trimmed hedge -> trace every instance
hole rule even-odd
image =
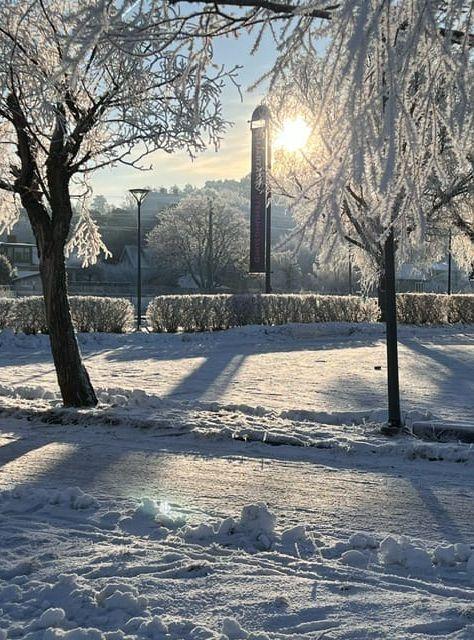
[[[97,297],[87,296],[74,296],[70,298],[71,312],[75,328],[79,332],[89,332],[122,333],[130,329],[134,321],[134,308],[132,304],[128,299],[121,298]]]
[[[187,332],[227,329],[231,327],[253,324],[260,325],[279,325],[289,323],[348,322],[376,322],[379,318],[379,311],[376,299],[366,299],[354,296],[334,296],[310,294],[244,294],[234,295],[219,294],[215,295],[182,295],[160,296],[153,299],[148,306],[147,317],[151,331],[175,333],[180,329]],[[405,293],[397,295],[397,311],[399,322],[406,324],[453,324],[457,323],[474,324],[474,294],[425,294]],[[89,296],[71,296],[70,303],[74,326],[78,332],[100,332],[123,333],[132,327],[134,315],[133,305],[127,299]],[[20,299],[0,297],[0,330],[7,328],[30,334],[47,333],[43,299],[40,295]]]
[[[22,332],[26,334],[48,333],[45,314],[44,302],[42,296],[31,296],[17,299],[10,311],[8,321],[8,327],[12,329],[17,333]]]
[[[278,325],[289,323],[342,322],[372,322],[378,319],[379,311],[376,299],[365,299],[353,296],[329,296],[310,294],[297,294],[235,295],[219,294],[217,295],[180,295],[155,297],[150,303],[147,310],[147,317],[150,329],[156,332],[176,332],[179,328],[187,332],[193,331],[216,330],[252,324]]]
[[[455,294],[449,295],[445,294],[417,293],[404,293],[402,294],[397,294],[397,313],[398,319],[401,323],[421,325],[426,324],[433,325],[463,323],[470,324],[474,323],[474,295],[470,294]]]
[[[16,298],[6,297],[0,297],[0,331],[9,326],[9,319],[11,311],[13,307],[16,302]]]
[[[131,327],[134,317],[134,309],[132,303],[126,299],[118,298],[83,296],[73,296],[69,298],[72,318],[76,331],[81,332],[94,332],[123,333]],[[40,295],[16,299],[10,298],[0,298],[0,329],[9,328],[27,334],[48,333],[45,314],[44,301]]]

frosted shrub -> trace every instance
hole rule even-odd
[[[471,294],[457,294],[453,295],[428,293],[424,294],[407,293],[405,294],[397,294],[397,315],[400,322],[407,324],[435,324],[474,323],[474,296]]]
[[[10,315],[13,307],[16,301],[15,298],[5,297],[0,297],[0,330],[3,330],[5,328],[10,327]]]
[[[228,296],[227,305],[234,326],[244,326],[250,324],[263,324],[262,314],[263,310],[262,300],[262,296],[257,294],[241,294]]]
[[[335,321],[348,322],[377,321],[379,314],[377,300],[346,296],[323,296],[311,294],[219,295],[207,295],[161,296],[154,299],[148,307],[147,314],[149,324],[153,331],[175,332],[179,328],[185,331],[198,331],[226,329],[235,326],[244,326],[250,324],[279,325],[289,323],[331,322]]]
[[[397,315],[400,322],[407,324],[444,324],[448,322],[448,308],[449,296],[442,294],[430,294],[404,293],[402,294],[397,294]]]
[[[459,323],[474,324],[474,295],[470,294],[454,294],[456,295],[446,296],[449,298],[448,319],[449,323]]]
[[[93,332],[122,333],[128,330],[133,323],[134,315],[134,309],[132,304],[129,300],[122,298],[99,297],[85,296],[72,296],[70,300],[71,313],[75,329],[79,332]]]
[[[182,323],[181,313],[185,296],[160,296],[152,300],[148,306],[146,314],[149,327],[155,332],[176,332]]]
[[[223,328],[228,328],[228,324],[225,319],[226,313],[225,307],[222,299],[223,295],[203,295],[198,297],[199,299],[193,302],[189,307],[188,326],[187,330],[193,331],[201,331],[218,329]]]
[[[16,332],[21,332],[28,334],[47,333],[47,327],[43,296],[31,296],[17,299],[11,310],[10,315],[9,326]]]
[[[74,296],[69,299],[74,328],[79,332],[98,332],[121,333],[127,330],[132,325],[134,316],[133,305],[127,299],[99,297]],[[27,334],[48,333],[45,314],[44,300],[40,295],[17,299],[11,299],[5,326],[1,324],[3,316],[3,306],[0,302],[0,328],[7,326],[17,332],[22,332]]]
[[[373,299],[364,299],[359,297],[345,296],[328,296],[312,294],[291,294],[285,295],[272,294],[262,296],[263,314],[263,323],[268,324],[283,324],[293,322],[306,323],[329,322],[350,322],[377,321],[379,313],[377,302]]]

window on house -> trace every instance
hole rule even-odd
[[[32,264],[31,247],[14,247],[14,262],[18,264]]]

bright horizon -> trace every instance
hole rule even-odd
[[[259,79],[271,66],[275,53],[271,42],[263,43],[255,55],[250,55],[252,39],[244,35],[237,40],[233,38],[221,38],[215,42],[215,64],[231,67],[236,64],[243,65],[238,74],[242,95],[241,99],[237,88],[230,83],[225,88],[222,95],[222,106],[224,118],[235,123],[227,131],[217,152],[213,148],[209,148],[192,161],[185,152],[180,151],[173,154],[158,152],[151,154],[147,160],[154,168],[150,171],[142,172],[124,165],[95,172],[91,180],[94,195],[103,195],[112,204],[119,204],[128,189],[145,186],[153,188],[170,187],[176,184],[181,187],[188,183],[198,187],[203,186],[207,180],[232,179],[238,180],[250,172],[250,131],[248,122],[254,109],[260,102],[265,94],[262,88],[249,92],[249,87]]]

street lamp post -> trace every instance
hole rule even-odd
[[[353,291],[353,282],[352,257],[352,253],[351,248],[349,245],[348,254],[348,275],[349,293],[352,297]]]
[[[140,331],[141,321],[141,205],[151,190],[138,188],[136,189],[130,189],[129,191],[137,203],[137,278],[137,331]]]
[[[266,273],[267,292],[269,291],[270,259],[270,249],[268,245],[270,238],[270,218],[266,206],[267,187],[266,172],[270,167],[270,144],[269,125],[271,118],[268,108],[262,105],[255,110],[251,118],[252,140],[252,175],[251,210],[251,272]],[[400,402],[398,354],[395,255],[394,220],[393,221],[384,245],[386,336],[388,401],[388,424],[381,430],[388,435],[396,435],[402,426]],[[289,152],[293,153],[303,148],[310,134],[310,129],[301,117],[285,123],[275,144],[284,148]],[[349,287],[351,295],[353,288],[352,257],[349,250]],[[263,173],[265,188],[258,188],[258,176]],[[265,238],[267,243],[265,248]]]
[[[451,226],[449,230],[448,243],[448,271],[447,294],[451,296],[452,290],[452,231]]]
[[[271,169],[271,154],[270,127],[271,115],[269,109],[264,105],[260,105],[254,110],[251,120],[252,144],[251,186],[250,239],[250,273],[265,273],[265,293],[271,293],[271,199],[269,189],[269,173]]]

